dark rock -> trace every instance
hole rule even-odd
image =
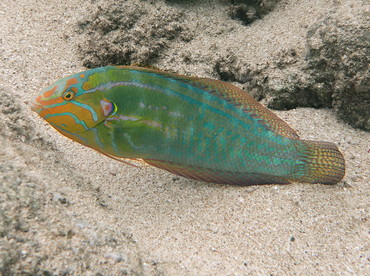
[[[214,70],[220,77],[223,81],[235,81],[243,84],[243,89],[260,101],[262,100],[264,104],[273,109],[283,110],[292,109],[298,107],[313,107],[318,108],[331,106],[331,99],[326,94],[322,95],[315,90],[309,85],[312,80],[310,76],[295,68],[295,63],[298,63],[300,57],[296,56],[294,48],[287,51],[284,51],[277,57],[268,64],[250,64],[240,61],[237,57],[230,58],[229,56],[220,58],[215,62]],[[279,77],[270,77],[270,75],[275,73],[279,70]],[[286,72],[282,73],[280,72],[286,68],[290,68]]]
[[[240,20],[245,24],[247,25],[259,18],[257,11],[253,6],[250,6],[245,4],[242,4],[238,5],[232,5],[229,10],[229,14],[232,19],[236,19]]]
[[[276,5],[281,1],[279,0],[227,0],[224,2],[229,2],[231,5],[228,12],[230,17],[241,21],[246,25],[247,25],[260,18],[272,11]]]
[[[177,38],[183,39],[185,41],[190,40],[191,36],[181,23],[183,14],[180,10],[164,5],[160,3],[156,4],[136,0],[137,4],[133,5],[132,1],[120,1],[101,1],[95,5],[96,9],[89,14],[93,14],[87,19],[79,24],[80,31],[83,35],[82,42],[77,46],[84,65],[89,68],[110,65],[128,65],[134,63],[144,65],[148,65],[168,48],[171,42]]]
[[[359,7],[350,7],[354,10],[350,13],[340,10],[348,8],[342,5],[339,10],[329,15],[319,23],[309,28],[307,35],[307,53],[304,57],[297,55],[294,48],[282,51],[279,55],[267,63],[263,64],[248,64],[240,57],[230,54],[215,61],[214,70],[222,80],[239,82],[243,84],[243,88],[258,100],[262,100],[269,108],[283,110],[299,107],[334,108],[341,119],[354,127],[370,130],[370,86],[368,66],[370,32],[367,16],[359,3]],[[343,14],[350,14],[347,18]]]
[[[332,96],[332,104],[341,119],[353,126],[370,130],[370,79],[368,65],[368,58],[370,55],[370,45],[369,47],[370,33],[368,18],[364,11],[359,11],[355,9],[350,18],[341,18],[340,13],[332,15],[310,29],[307,37],[308,53],[306,58],[308,63],[307,69],[309,70],[316,85],[319,85],[325,89],[325,93]]]

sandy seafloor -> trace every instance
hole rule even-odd
[[[345,180],[336,185],[312,185],[297,183],[285,186],[273,185],[242,187],[210,184],[181,178],[152,167],[134,168],[117,162],[75,143],[60,135],[29,110],[27,103],[41,89],[61,77],[84,70],[71,45],[78,37],[72,29],[85,7],[85,1],[16,0],[0,2],[0,87],[12,94],[31,124],[32,131],[50,143],[22,143],[22,137],[0,135],[0,159],[2,166],[14,169],[19,184],[32,182],[32,192],[28,197],[35,197],[39,204],[36,217],[28,217],[26,232],[16,228],[1,237],[1,263],[15,273],[22,271],[35,272],[44,270],[54,274],[68,273],[93,275],[98,272],[104,275],[134,274],[159,275],[370,275],[370,192],[369,188],[370,134],[350,127],[337,120],[332,111],[303,108],[276,113],[294,127],[302,138],[336,142],[344,154],[347,166]],[[12,196],[2,194],[2,212],[12,216]],[[5,262],[12,246],[22,253],[13,258],[14,265]],[[1,190],[5,193],[10,182],[4,182]],[[171,69],[176,72],[179,65],[175,63]],[[6,175],[9,171],[3,169],[0,173]],[[205,73],[193,71],[194,75]],[[27,203],[22,210],[27,210]]]

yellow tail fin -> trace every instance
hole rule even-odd
[[[343,156],[336,145],[328,142],[314,141],[299,141],[297,144],[297,148],[301,155],[302,164],[297,165],[296,172],[292,181],[311,183],[336,184],[345,176],[345,161]]]

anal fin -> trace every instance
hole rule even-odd
[[[142,159],[124,158],[115,156],[101,151],[97,151],[100,153],[110,158],[123,163],[130,166],[138,168],[143,164],[145,164]],[[140,163],[142,164],[138,165],[128,162],[131,161],[137,161],[135,162]],[[125,161],[128,160],[130,161]]]
[[[207,182],[223,184],[244,185],[274,184],[290,184],[285,178],[275,176],[253,173],[244,173],[236,172],[224,171],[181,164],[158,160],[148,159],[144,159],[144,161],[151,165],[161,169],[163,169],[175,174],[188,178]]]

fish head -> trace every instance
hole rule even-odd
[[[116,106],[104,98],[104,93],[97,88],[91,88],[92,86],[87,80],[87,74],[79,73],[62,79],[55,82],[55,83],[44,89],[33,99],[31,109],[44,119],[57,130],[67,137],[76,140],[76,137],[81,136],[90,130],[94,130],[99,124],[103,123],[108,116],[114,114],[116,110]]]

